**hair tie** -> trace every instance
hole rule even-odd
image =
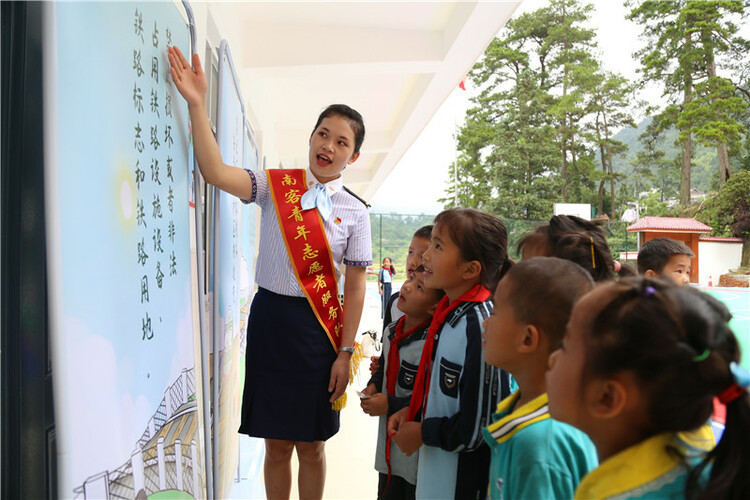
[[[593,237],[590,237],[591,247],[592,267],[594,269],[596,269],[595,261],[594,242]]]
[[[741,366],[735,362],[730,362],[730,370],[735,380],[729,387],[717,395],[717,397],[721,403],[726,405],[742,396],[746,393],[745,387],[750,386],[750,373]]]
[[[650,286],[645,287],[645,288],[643,292],[643,297],[648,298],[655,294],[657,291],[654,287]]]
[[[703,361],[709,357],[711,353],[710,349],[706,348],[702,353],[692,358],[692,361],[697,363]]]
[[[750,373],[742,366],[735,362],[730,362],[730,370],[734,378],[736,383],[741,387],[750,387]]]

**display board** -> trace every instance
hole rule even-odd
[[[212,396],[214,400],[213,430],[214,486],[216,498],[227,498],[236,474],[239,451],[239,429],[243,384],[241,373],[243,369],[240,329],[240,307],[247,299],[241,301],[241,237],[240,233],[242,204],[239,198],[215,189],[213,218],[215,227],[214,244],[213,362]],[[219,50],[216,137],[224,163],[241,168],[244,160],[244,109],[227,41],[222,41]],[[246,282],[245,295],[249,288]]]
[[[200,424],[200,386],[196,384],[195,325],[192,303],[189,210],[188,112],[169,75],[167,45],[175,45],[190,54],[189,32],[183,12],[175,3],[52,3],[46,4],[45,77],[45,177],[47,196],[50,323],[54,380],[60,497],[67,498],[134,498],[172,490],[172,497],[206,497],[202,428]]]
[[[259,210],[256,204],[243,204],[241,215],[241,238],[240,249],[241,255],[240,284],[240,346],[241,350],[240,363],[240,381],[244,388],[245,360],[247,351],[246,328],[249,310],[255,288],[255,258],[257,251],[256,239],[257,235]],[[264,440],[239,434],[239,452],[237,470],[237,475],[227,498],[240,499],[265,498],[265,487],[263,481],[263,466],[265,451]],[[245,169],[259,170],[259,153],[250,127],[246,120],[244,130],[244,160],[243,165]]]

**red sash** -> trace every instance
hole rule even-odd
[[[317,208],[302,210],[300,202],[301,196],[307,191],[305,169],[270,169],[267,174],[272,198],[287,251],[298,282],[318,320],[325,331],[336,353],[341,345],[341,332],[343,328],[343,311],[339,301],[336,277],[332,255],[323,224]]]
[[[448,297],[444,296],[439,303],[434,314],[428,330],[427,338],[423,348],[413,392],[411,397],[408,415],[408,420],[413,421],[419,412],[424,409],[428,397],[435,341],[438,331],[449,314],[464,302],[483,302],[491,297],[491,292],[486,288],[480,285],[475,286],[448,305]]]

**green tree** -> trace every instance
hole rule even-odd
[[[594,31],[584,27],[593,8],[591,4],[582,5],[576,0],[552,0],[547,10],[552,22],[544,42],[551,50],[551,70],[556,81],[555,87],[561,92],[561,96],[549,111],[558,118],[558,129],[561,158],[562,197],[564,202],[570,201],[568,191],[571,184],[570,173],[572,168],[575,182],[589,178],[585,176],[587,169],[585,165],[577,165],[580,154],[580,142],[584,142],[583,120],[591,113],[590,104],[590,96],[600,78],[595,74],[600,66],[593,53],[596,47]]]
[[[636,54],[641,59],[643,80],[663,83],[665,96],[669,96],[670,102],[655,118],[659,130],[665,130],[673,126],[677,127],[682,150],[680,200],[683,207],[690,204],[691,172],[693,164],[693,138],[717,147],[720,181],[729,177],[729,149],[741,139],[743,128],[738,119],[746,104],[737,94],[737,87],[729,79],[717,76],[716,63],[718,57],[735,52],[746,46],[744,41],[736,35],[739,27],[731,20],[744,12],[743,2],[724,0],[711,1],[689,0],[660,1],[652,0],[629,0],[626,4],[632,8],[628,18],[643,26],[642,38],[646,41],[646,46]]]
[[[595,136],[589,124],[598,105],[594,99],[594,91],[603,83],[598,61],[594,57],[593,31],[583,27],[591,10],[591,5],[582,6],[577,0],[552,0],[548,6],[519,16],[508,22],[501,36],[493,40],[470,74],[473,83],[481,90],[458,133],[458,158],[454,165],[456,186],[449,186],[444,202],[486,209],[501,216],[535,220],[548,218],[553,203],[559,201],[596,202],[596,183],[599,178],[595,168],[594,152]]]
[[[597,213],[604,213],[604,201],[605,183],[609,181],[611,218],[616,219],[615,184],[619,176],[614,172],[613,161],[614,157],[625,152],[628,148],[621,142],[613,139],[613,131],[625,126],[636,127],[635,122],[627,109],[634,94],[634,86],[620,75],[606,73],[601,76],[601,82],[595,88],[593,95],[593,110],[595,114],[594,127],[601,163],[603,174],[599,182],[597,205]]]
[[[641,59],[643,80],[661,82],[664,86],[664,95],[670,97],[670,104],[659,114],[655,118],[657,129],[661,131],[677,125],[681,110],[693,100],[692,66],[697,58],[687,24],[691,20],[679,15],[687,0],[678,0],[665,2],[652,0],[630,0],[626,4],[633,8],[627,18],[643,26],[642,39],[646,40],[646,46],[635,54]],[[686,206],[690,204],[690,177],[692,162],[692,131],[684,122],[680,122],[679,137],[682,149],[682,160],[680,194],[681,205]]]
[[[684,120],[693,127],[696,138],[704,144],[715,146],[717,150],[719,177],[719,184],[723,185],[731,174],[729,156],[729,144],[735,145],[740,142],[744,131],[743,125],[738,121],[747,104],[738,93],[736,85],[728,78],[718,76],[716,70],[716,55],[731,53],[745,46],[744,40],[737,36],[738,26],[732,22],[732,15],[742,15],[745,8],[742,1],[725,1],[688,1],[683,10],[683,15],[695,21],[694,29],[701,57],[695,76],[695,99],[687,105],[684,114]]]
[[[550,78],[547,69],[550,50],[544,43],[552,17],[547,11],[539,15],[526,14],[510,21],[506,27],[506,37],[493,39],[484,56],[471,73],[471,78],[483,91],[471,101],[476,105],[468,111],[466,122],[460,129],[458,135],[459,156],[454,166],[456,170],[456,187],[447,191],[456,198],[459,205],[485,209],[502,216],[532,219],[547,216],[552,202],[559,200],[559,179],[556,175],[559,162],[556,146],[554,120],[547,113],[552,101],[549,91]],[[452,204],[450,195],[445,200]]]
[[[634,173],[632,180],[634,184],[634,197],[638,197],[643,189],[655,187],[659,190],[659,202],[664,203],[666,198],[679,194],[680,162],[679,157],[673,161],[666,158],[666,153],[658,148],[661,137],[657,122],[651,121],[644,132],[639,138],[644,150],[638,152],[632,164]]]

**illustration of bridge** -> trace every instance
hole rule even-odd
[[[168,490],[184,492],[185,497],[200,498],[205,495],[201,456],[196,445],[199,441],[197,402],[195,396],[195,369],[183,369],[179,377],[166,391],[156,411],[150,419],[141,437],[137,440],[134,452],[128,460],[115,470],[107,470],[88,477],[81,486],[74,489],[76,499],[122,499],[145,498],[155,493]]]

